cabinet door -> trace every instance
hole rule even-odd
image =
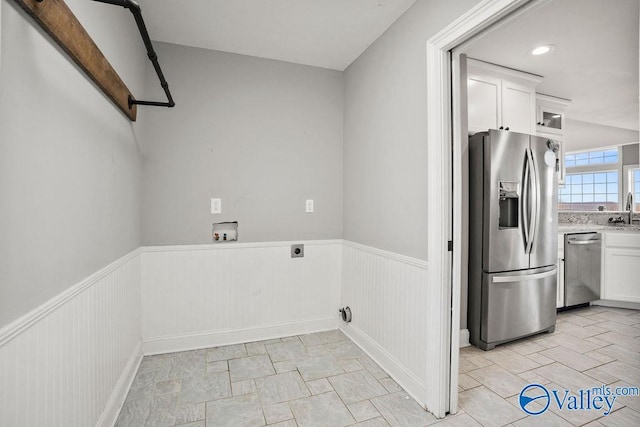
[[[536,119],[537,131],[557,135],[562,135],[564,130],[564,109],[552,106],[545,103],[538,103],[537,108],[537,115]]]
[[[467,91],[468,103],[468,127],[469,131],[474,132],[486,131],[490,129],[498,129],[500,125],[501,96],[500,98],[501,84],[500,79],[482,75],[474,75],[470,74],[468,77],[468,87]]]
[[[535,92],[533,88],[520,85],[507,81],[502,81],[501,93],[502,103],[502,121],[501,126],[508,127],[511,131],[533,134],[536,114]]]
[[[640,287],[637,280],[640,276],[640,249],[628,248],[606,248],[604,252],[604,299],[640,303]]]

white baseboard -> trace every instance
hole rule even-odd
[[[459,341],[459,348],[470,346],[470,342],[469,340],[470,334],[468,329],[462,329],[460,330]]]
[[[334,318],[315,319],[242,329],[216,331],[209,331],[160,337],[145,338],[143,344],[143,355],[150,355],[168,353],[242,343],[257,341],[329,330],[338,329],[338,315]]]
[[[106,407],[96,425],[98,427],[113,427],[116,422],[139,367],[143,357],[142,350],[142,341],[139,341],[132,354],[116,386],[111,395]]]
[[[341,330],[372,359],[394,379],[406,392],[424,408],[426,409],[425,397],[427,394],[426,389],[426,385],[413,375],[412,373],[387,351],[356,327],[349,325],[340,325]]]
[[[603,300],[592,301],[591,305],[601,306],[617,308],[640,310],[640,303],[620,301]]]

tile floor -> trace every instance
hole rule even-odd
[[[135,378],[116,425],[120,427],[129,426],[199,426],[326,426],[330,427],[351,426],[425,426],[439,421],[423,409],[400,388],[389,376],[342,333],[335,330],[306,335],[178,353],[145,357]]]
[[[561,426],[581,425],[640,426],[640,398],[617,398],[613,413],[606,417],[588,412],[549,411],[538,417],[527,416],[518,406],[517,398],[521,389],[530,382],[567,387],[573,390],[603,384],[640,386],[640,315],[638,311],[591,307],[559,315],[556,331],[499,347],[489,353],[470,346],[462,349],[460,355],[460,412],[441,421],[419,407],[395,382],[340,331],[334,331],[178,353],[144,357],[115,426],[191,426],[266,426],[400,426],[405,427],[435,425],[439,427],[462,426],[544,425]]]
[[[460,353],[459,398],[461,411],[469,417],[464,425],[503,426],[507,425],[520,426],[640,426],[640,397],[618,397],[614,403],[612,413],[604,417],[601,411],[581,411],[559,410],[552,404],[546,412],[536,417],[528,416],[520,409],[517,396],[526,384],[535,383],[545,385],[548,389],[577,391],[583,388],[590,388],[604,384],[610,386],[640,386],[640,311],[593,306],[564,312],[558,314],[556,329],[553,334],[543,334],[497,347],[491,351],[486,352],[474,347],[462,348]]]

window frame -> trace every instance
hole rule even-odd
[[[623,194],[626,195],[624,191],[629,185],[627,176],[624,173],[622,161],[622,152],[621,145],[599,147],[596,149],[591,149],[571,151],[564,154],[565,158],[562,160],[566,160],[567,155],[595,152],[614,150],[617,150],[617,162],[605,163],[600,163],[588,165],[572,166],[565,166],[565,185],[567,185],[567,179],[569,175],[580,174],[604,172],[610,172],[614,171],[618,172],[618,211],[622,211],[624,202],[624,198]],[[559,204],[560,195],[558,191],[558,202]],[[571,210],[566,211],[560,211],[563,212],[570,212]]]

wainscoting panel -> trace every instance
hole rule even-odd
[[[341,277],[341,240],[336,240],[317,241],[253,243],[223,243],[211,245],[195,245],[142,248],[142,332],[144,354],[154,354],[236,343],[337,328]],[[305,243],[304,258],[290,258],[291,243]]]
[[[66,427],[107,426],[113,425],[141,358],[140,329],[140,265],[138,249],[101,270],[14,322],[0,330],[0,426],[62,426]]]
[[[353,321],[348,324],[341,322],[341,329],[357,344],[361,347],[406,390],[421,404],[425,404],[427,382],[428,320],[428,271],[426,262],[347,241],[343,245],[343,275],[341,300],[343,305],[351,308]]]

